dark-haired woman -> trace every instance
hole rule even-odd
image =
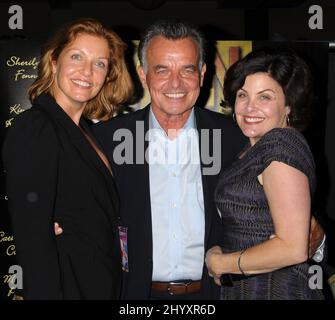
[[[232,167],[222,172],[215,194],[216,204],[222,219],[223,233],[222,247],[215,246],[207,252],[206,261],[209,270],[218,284],[222,275],[229,274],[233,286],[222,285],[221,299],[323,299],[322,291],[310,279],[308,259],[308,247],[312,197],[316,185],[314,161],[308,145],[300,131],[306,126],[312,99],[311,75],[306,63],[293,52],[288,50],[262,49],[251,53],[231,67],[227,72],[224,85],[224,97],[233,108],[237,123],[245,136],[249,137],[249,143]]]

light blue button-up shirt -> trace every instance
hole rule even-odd
[[[196,128],[193,110],[183,129],[173,140],[169,139],[150,109],[149,122],[149,144],[148,153],[150,189],[153,241],[153,281],[169,281],[190,279],[195,280],[201,279],[204,260],[204,243],[205,225],[204,206],[198,135]]]

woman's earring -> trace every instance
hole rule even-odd
[[[290,126],[290,121],[289,116],[288,114],[286,118],[287,126]]]
[[[236,122],[235,112],[234,111],[232,115],[234,122]]]

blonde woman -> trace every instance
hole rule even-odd
[[[119,218],[118,199],[110,166],[105,155],[91,133],[85,117],[103,120],[110,118],[120,105],[126,102],[132,93],[132,85],[124,59],[125,45],[118,35],[94,19],[81,19],[71,23],[55,34],[48,42],[44,48],[39,66],[38,78],[31,87],[29,92],[33,107],[16,118],[14,125],[9,131],[3,147],[3,155],[10,212],[17,250],[18,263],[23,267],[25,299],[119,299],[121,276],[121,262],[118,229]],[[62,225],[64,232],[56,237],[54,233],[54,220]]]

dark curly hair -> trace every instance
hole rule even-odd
[[[301,131],[306,128],[311,118],[311,109],[314,98],[312,87],[312,78],[310,70],[307,64],[293,49],[285,48],[272,48],[266,47],[251,52],[242,59],[233,64],[227,71],[225,76],[223,94],[224,92],[224,100],[223,105],[230,106],[233,110],[234,108],[237,91],[243,86],[247,76],[260,72],[266,73],[279,83],[283,90],[285,97],[285,101],[286,105],[290,106],[291,110],[289,117],[291,126]]]

